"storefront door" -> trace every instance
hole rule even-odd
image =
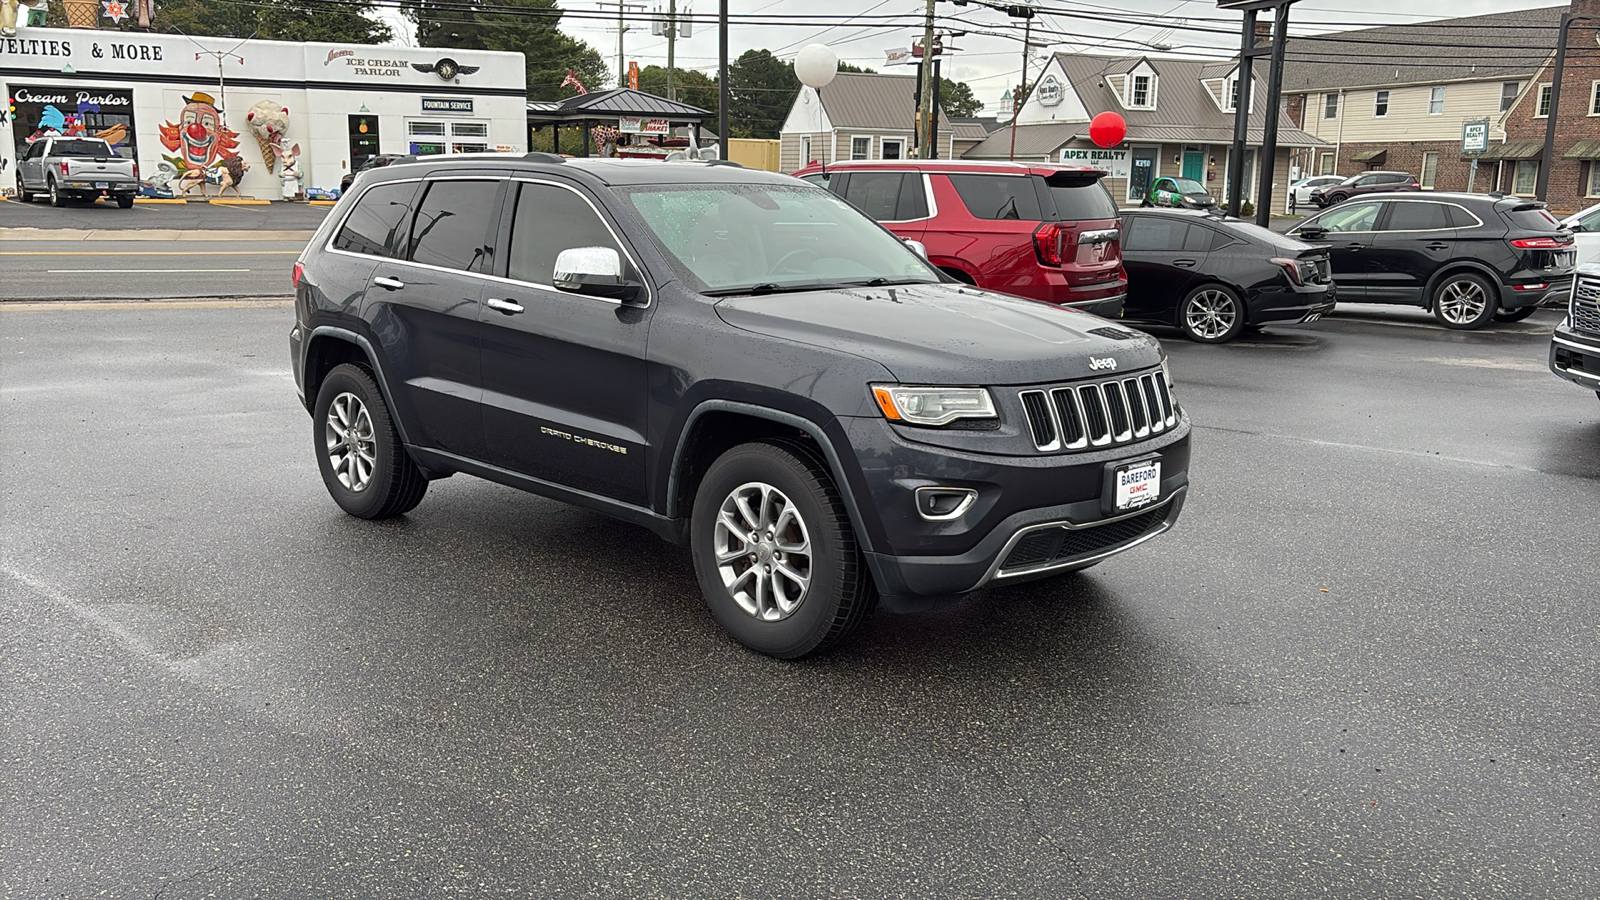
[[[1205,154],[1200,151],[1185,150],[1183,154],[1181,175],[1183,178],[1203,183],[1205,175]]]
[[[362,114],[348,116],[350,171],[357,171],[372,157],[379,154],[379,122],[375,115]]]
[[[1140,201],[1145,198],[1155,178],[1156,164],[1159,152],[1159,147],[1134,147],[1131,156],[1131,166],[1126,198],[1130,202]]]

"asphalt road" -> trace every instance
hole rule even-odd
[[[291,292],[291,267],[306,241],[213,239],[180,241],[109,240],[4,240],[0,263],[8,272],[0,289],[0,300],[74,300],[262,297],[281,297]]]
[[[1168,341],[1180,397],[1196,421],[1191,500],[1176,531],[1078,576],[985,591],[934,615],[873,617],[857,642],[799,665],[756,657],[725,638],[701,605],[686,553],[632,526],[462,476],[436,483],[413,515],[381,525],[343,517],[321,487],[285,357],[291,311],[284,305],[0,304],[0,798],[0,892],[8,897],[741,897],[1572,898],[1600,896],[1600,659],[1594,512],[1600,508],[1600,401],[1543,371],[1550,313],[1493,333],[1448,333],[1409,312],[1351,314],[1220,348]]]
[[[272,203],[264,205],[231,205],[190,202],[182,204],[160,203],[139,203],[125,211],[111,202],[75,203],[58,209],[42,200],[23,204],[13,200],[0,202],[0,227],[127,231],[162,229],[213,230],[315,230],[332,207],[302,203]]]

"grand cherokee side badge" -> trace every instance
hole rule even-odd
[[[1104,358],[1100,358],[1090,357],[1090,366],[1091,370],[1114,370],[1118,367],[1115,358],[1110,357]]]

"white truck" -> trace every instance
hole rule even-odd
[[[16,168],[18,199],[27,203],[35,194],[47,194],[53,206],[65,206],[69,199],[82,199],[90,202],[102,198],[114,199],[121,208],[131,208],[140,188],[136,160],[121,158],[104,139],[83,137],[46,137],[31,143]]]

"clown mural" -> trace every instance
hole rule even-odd
[[[238,134],[224,125],[213,98],[204,92],[196,91],[193,95],[184,98],[186,105],[182,108],[178,124],[164,123],[159,127],[162,146],[178,155],[164,157],[181,172],[193,169],[208,170],[225,160],[238,156]]]

